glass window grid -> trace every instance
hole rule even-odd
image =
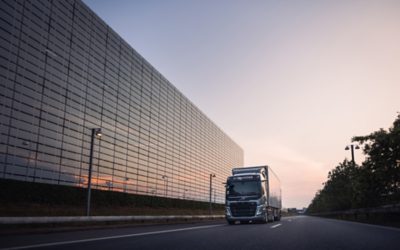
[[[232,168],[243,164],[243,150],[227,136],[144,59],[98,18],[82,3],[77,1],[75,8],[62,6],[41,6],[40,2],[33,2],[31,7],[17,6],[24,9],[22,36],[29,42],[15,43],[16,36],[8,36],[17,52],[16,71],[20,84],[15,83],[8,93],[12,93],[11,118],[10,128],[7,134],[2,133],[5,154],[1,177],[70,185],[85,186],[87,179],[87,170],[90,129],[94,126],[101,126],[105,133],[101,140],[96,140],[94,163],[95,168],[94,181],[96,188],[126,192],[164,196],[167,191],[170,197],[208,201],[209,174],[214,173],[218,176],[213,180],[217,202],[224,202],[224,189],[222,183]],[[55,59],[42,49],[47,45],[56,55]],[[46,34],[49,16],[56,21],[51,24],[50,34]],[[19,27],[6,27],[1,27],[17,35]],[[37,16],[37,10],[45,9],[48,16]],[[7,116],[6,107],[1,106],[2,114]],[[29,137],[32,126],[36,132]],[[11,52],[1,49],[2,55]],[[33,21],[26,26],[28,18]]]

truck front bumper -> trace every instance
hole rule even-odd
[[[265,221],[265,215],[252,216],[242,217],[235,217],[226,215],[225,217],[227,221],[241,221],[245,222],[252,221],[252,222],[257,221]]]
[[[225,217],[227,221],[265,221],[266,219],[266,209],[265,205],[260,205],[256,207],[256,209],[253,216],[248,216],[250,215],[235,216],[235,214],[232,214],[230,207],[225,207]]]

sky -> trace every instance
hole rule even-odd
[[[400,110],[400,1],[375,0],[296,1],[192,0],[83,0],[87,5],[224,131],[243,148],[246,166],[268,164],[281,179],[284,207],[306,207],[326,180],[328,172],[345,159],[351,159],[350,152],[343,149],[350,144],[353,136],[366,135],[381,128],[389,129]],[[365,158],[359,149],[355,154],[355,159],[359,164]]]

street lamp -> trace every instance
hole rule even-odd
[[[351,153],[353,166],[355,166],[354,153],[354,149],[358,150],[359,149],[361,148],[357,145],[355,145],[355,148],[353,144],[352,145],[351,143],[350,148],[348,144],[345,148],[345,150],[347,150],[351,149]]]
[[[87,202],[86,212],[86,216],[90,216],[90,211],[91,193],[91,180],[92,172],[93,156],[94,142],[94,138],[96,137],[100,138],[102,135],[101,128],[92,128],[91,131],[91,142],[90,149],[89,164],[88,183]]]
[[[163,181],[164,179],[165,185],[165,195],[167,198],[168,194],[168,176],[164,175],[162,177]]]
[[[125,177],[124,187],[124,191],[126,194],[127,190],[127,186],[129,179],[128,177]]]
[[[211,216],[212,213],[212,178],[216,177],[216,175],[214,174],[210,174],[210,183],[209,198],[209,212]]]

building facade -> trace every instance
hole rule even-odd
[[[13,1],[1,1],[0,16],[0,127],[1,131],[0,146],[0,178],[83,187],[87,186],[91,128],[101,128],[103,137],[94,139],[92,184],[94,188],[140,194],[163,196],[204,201],[209,197],[210,174],[215,173],[213,195],[213,201],[224,202],[224,182],[232,167],[243,165],[243,150],[128,44],[81,1],[48,0],[32,1],[17,0]]]

